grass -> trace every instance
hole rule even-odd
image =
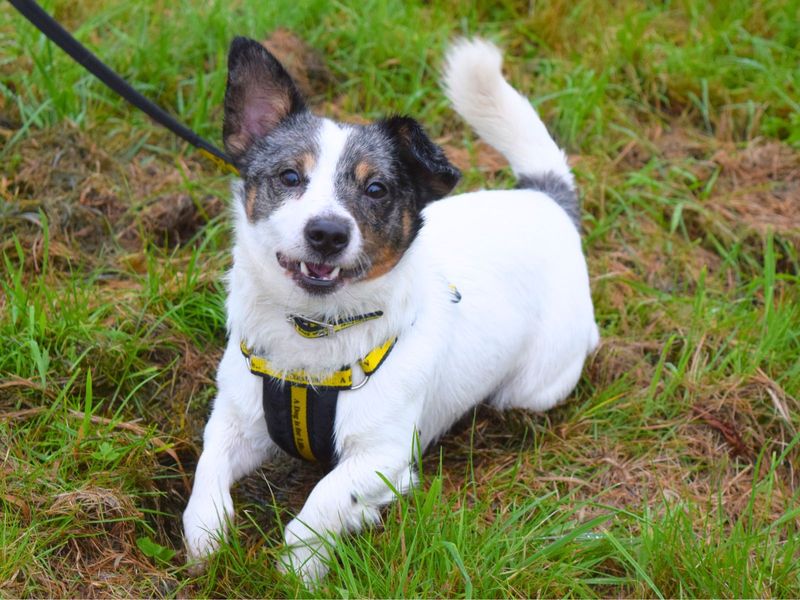
[[[9,596],[366,596],[527,597],[531,596],[790,597],[800,596],[800,411],[800,70],[800,4],[795,0],[710,4],[696,0],[669,2],[432,3],[366,2],[177,3],[56,0],[43,5],[141,91],[218,144],[227,43],[237,33],[264,39],[278,26],[289,29],[315,49],[318,68],[290,36],[318,110],[347,120],[405,111],[419,118],[465,171],[460,190],[509,185],[508,169],[454,117],[437,85],[437,66],[450,36],[477,32],[506,46],[508,76],[533,102],[571,156],[584,201],[585,244],[603,342],[568,403],[544,415],[479,411],[424,457],[421,489],[386,509],[383,528],[341,541],[330,575],[316,592],[274,570],[283,524],[299,508],[321,472],[298,464],[272,465],[236,486],[236,530],[203,577],[191,577],[183,568],[179,527],[225,336],[223,274],[228,264],[227,177],[110,93],[3,4],[0,8],[0,195],[0,375],[0,593]]]

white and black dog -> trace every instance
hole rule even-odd
[[[330,463],[332,469],[314,488],[302,510],[285,528],[286,553],[280,564],[313,582],[327,571],[329,540],[379,520],[381,508],[394,497],[385,479],[402,492],[414,484],[413,448],[425,448],[485,398],[497,408],[549,409],[565,398],[578,381],[586,357],[598,344],[586,264],[581,247],[578,204],[570,167],[531,105],[502,78],[500,50],[484,40],[458,41],[447,54],[443,85],[454,107],[483,139],[505,155],[518,179],[518,189],[469,193],[444,199],[461,176],[413,119],[395,116],[366,125],[343,124],[311,114],[287,72],[258,42],[237,37],[230,48],[223,139],[242,176],[234,185],[235,242],[227,303],[229,342],[218,370],[218,393],[204,435],[204,448],[197,467],[193,491],[183,518],[189,560],[198,564],[215,549],[233,513],[231,484],[283,452]]]

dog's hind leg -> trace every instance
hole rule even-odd
[[[261,398],[260,380],[250,375],[237,344],[230,344],[220,365],[218,376],[219,390],[212,413],[204,432],[204,447],[197,466],[192,493],[183,517],[185,541],[188,561],[202,567],[203,558],[216,550],[229,521],[233,516],[233,505],[230,489],[234,482],[257,468],[275,451],[276,447],[267,433]]]
[[[577,356],[569,364],[561,365],[558,370],[545,376],[538,368],[531,368],[530,363],[519,369],[516,375],[509,380],[493,397],[490,403],[495,407],[502,410],[513,408],[518,408],[538,412],[543,412],[555,406],[565,399],[574,388],[580,377],[585,359],[581,356]]]

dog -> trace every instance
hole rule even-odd
[[[586,358],[599,343],[581,238],[578,198],[568,162],[529,102],[502,78],[502,55],[496,46],[480,39],[456,41],[447,52],[442,82],[454,109],[490,144],[507,158],[518,181],[516,189],[467,193],[447,198],[461,175],[413,118],[394,116],[364,125],[343,124],[312,114],[288,73],[259,42],[237,37],[230,46],[223,132],[225,146],[242,175],[233,185],[234,242],[226,308],[229,340],[217,373],[218,392],[204,434],[204,445],[183,519],[188,561],[197,566],[216,549],[234,513],[230,486],[268,460],[290,455],[326,461],[331,468],[312,491],[300,513],[284,527],[285,548],[278,565],[312,583],[325,575],[334,538],[380,520],[381,509],[395,497],[391,487],[405,493],[415,484],[414,457],[471,409],[485,400],[498,409],[519,408],[543,412],[566,398],[578,381]]]

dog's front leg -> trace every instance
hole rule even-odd
[[[414,483],[415,478],[410,466],[413,427],[409,427],[408,443],[398,446],[370,447],[351,454],[345,458],[314,488],[302,510],[285,528],[286,551],[278,567],[295,571],[307,583],[312,584],[322,578],[327,572],[331,545],[336,535],[360,530],[362,526],[380,522],[380,508],[392,501],[394,495],[387,482],[400,492],[405,493]]]
[[[253,471],[276,449],[268,435],[263,414],[260,386],[261,380],[250,375],[237,344],[230,344],[220,364],[218,379],[219,390],[212,413],[204,431],[203,451],[197,465],[191,497],[183,516],[184,532],[188,561],[197,565],[197,570],[202,569],[203,559],[216,550],[221,536],[225,533],[228,521],[233,517],[233,504],[230,489],[234,482]]]

